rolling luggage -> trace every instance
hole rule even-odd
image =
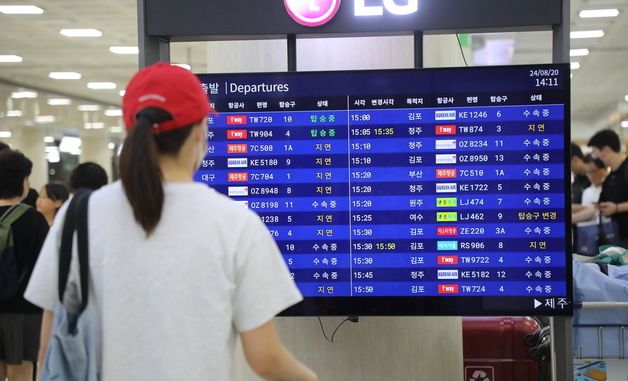
[[[472,317],[463,319],[463,350],[465,374],[464,381],[539,381],[540,375],[539,364],[529,355],[530,343],[532,337],[539,334],[541,327],[537,321],[528,317]]]

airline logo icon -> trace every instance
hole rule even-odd
[[[235,116],[237,115],[229,115],[231,116],[227,116],[227,125],[246,125],[247,123],[247,116],[243,115]]]
[[[244,186],[245,187],[228,187],[228,195],[232,197],[247,196],[249,195],[248,187]]]
[[[229,172],[228,175],[228,182],[246,182],[249,180],[249,176],[248,172]]]
[[[436,207],[438,208],[442,208],[457,207],[457,198],[437,198],[436,203]]]
[[[457,251],[458,249],[458,241],[437,241],[437,251]]]
[[[459,294],[459,285],[453,284],[439,284],[438,287],[438,294]]]
[[[227,140],[243,139],[247,139],[248,135],[246,130],[227,130]]]
[[[437,227],[437,236],[441,237],[454,236],[458,236],[458,228],[455,226],[441,226]]]
[[[456,149],[457,147],[457,141],[454,139],[451,139],[447,140],[436,140],[435,143],[435,149],[438,150],[443,150]]]
[[[437,212],[437,222],[457,222],[458,220],[458,213],[456,212]]]
[[[284,0],[284,4],[288,13],[294,21],[301,25],[311,27],[315,27],[323,25],[330,21],[336,14],[340,7],[341,0]]]
[[[436,193],[456,193],[457,191],[457,183],[437,183],[436,186]]]
[[[238,154],[247,153],[248,151],[248,145],[246,144],[227,144],[227,153],[230,154]]]
[[[247,208],[249,207],[249,202],[248,200],[244,200],[240,201],[236,200],[235,202],[240,205]]]
[[[435,134],[438,135],[455,135],[457,134],[456,125],[437,125],[435,129]]]
[[[436,178],[439,179],[450,179],[457,178],[457,169],[455,168],[444,168],[440,169],[436,169]]]
[[[228,168],[247,168],[248,166],[248,159],[246,158],[228,158],[227,160],[227,164]]]
[[[459,262],[459,257],[457,256],[439,256],[438,255],[437,260],[438,265],[457,265]]]
[[[438,274],[437,275],[439,280],[455,280],[459,279],[459,271],[457,270],[438,270]]]
[[[435,120],[439,121],[444,120],[442,121],[449,120],[456,120],[456,111],[454,110],[445,110],[441,111],[435,111]]]
[[[457,155],[455,154],[439,154],[435,155],[436,160],[436,164],[456,164],[457,162]]]

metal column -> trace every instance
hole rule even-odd
[[[147,30],[145,10],[145,0],[138,0],[137,8],[138,10],[138,27],[139,69],[143,68],[159,61],[170,62],[170,42],[168,38],[163,38],[148,36]]]
[[[297,72],[297,44],[296,35],[290,33],[287,37],[287,68],[288,72]]]
[[[552,370],[553,380],[568,381],[574,381],[573,360],[573,318],[569,316],[565,317],[553,317],[551,324]],[[562,23],[553,26],[553,63],[569,63],[570,35],[570,0],[562,0]]]
[[[414,68],[424,68],[424,31],[414,31]]]

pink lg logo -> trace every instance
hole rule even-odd
[[[339,9],[341,0],[284,0],[285,6],[290,16],[298,23],[305,26],[314,27],[323,25],[330,21],[335,15]]]

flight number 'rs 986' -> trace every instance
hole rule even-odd
[[[473,241],[469,242],[460,242],[460,248],[464,250],[481,250],[485,249],[485,245],[486,246],[484,242],[478,242]]]

